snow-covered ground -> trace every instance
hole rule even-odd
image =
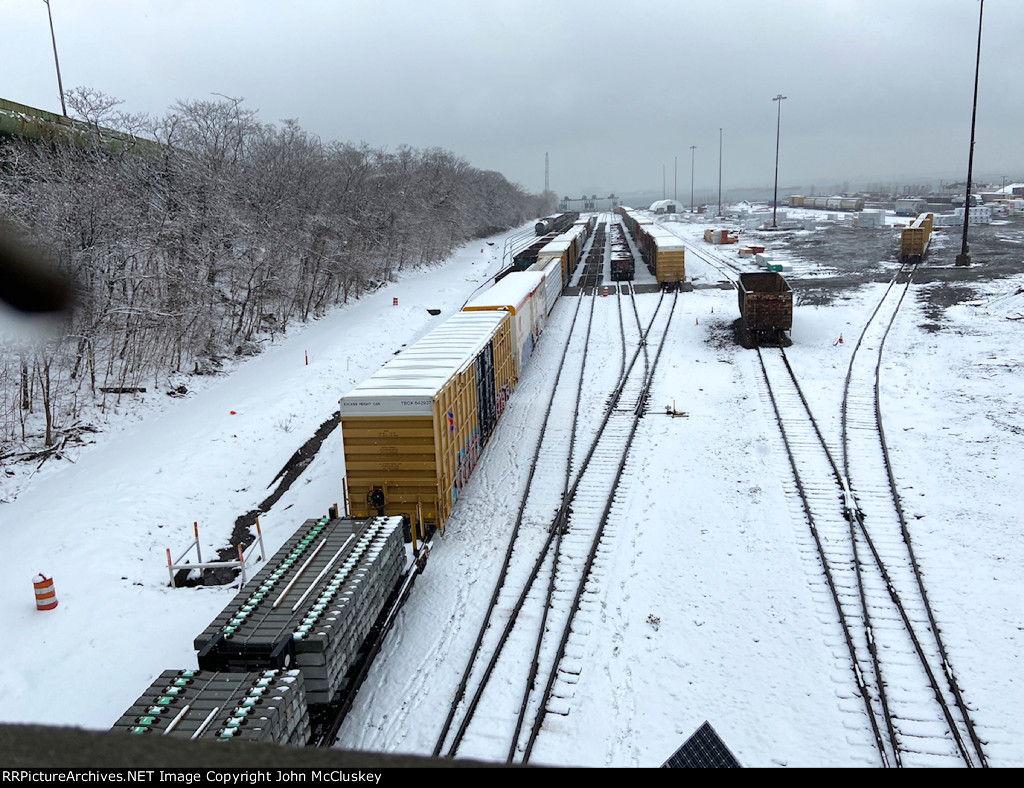
[[[614,528],[598,567],[600,591],[586,604],[581,624],[588,650],[569,716],[549,718],[531,762],[591,766],[658,766],[706,719],[745,766],[844,766],[876,764],[862,714],[843,700],[851,692],[846,650],[831,638],[830,609],[816,594],[817,573],[805,524],[782,492],[786,466],[776,425],[760,386],[756,355],[734,345],[728,331],[737,311],[734,291],[700,289],[682,296],[652,400],[613,513]],[[62,463],[47,462],[0,511],[0,538],[8,566],[0,579],[6,654],[0,665],[0,720],[107,729],[161,670],[196,665],[191,642],[235,593],[235,588],[168,589],[165,550],[181,553],[199,521],[204,554],[224,545],[235,519],[267,497],[266,487],[297,447],[336,409],[338,397],[456,309],[499,264],[502,237],[469,245],[444,266],[415,274],[299,331],[183,400],[168,400],[145,419],[114,426]],[[889,338],[884,390],[886,428],[926,581],[952,660],[993,766],[1024,766],[1024,609],[1022,333],[1019,276],[987,284],[978,304],[951,307],[940,332],[925,331],[921,303],[909,300]],[[562,300],[487,450],[342,730],[340,747],[422,754],[430,753],[491,589],[530,445],[537,405],[547,394],[574,303]],[[855,337],[881,292],[882,285],[863,285],[827,306],[798,306],[789,354],[825,424],[835,424],[851,343],[834,344],[840,333]],[[300,524],[340,499],[343,470],[340,429],[326,440],[313,464],[260,522],[271,551]],[[31,578],[40,572],[54,577],[59,606],[46,614],[35,610]],[[721,279],[692,258],[687,276]],[[611,318],[614,298],[600,299],[597,316]],[[687,417],[670,419],[659,411],[672,403]]]

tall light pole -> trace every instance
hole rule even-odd
[[[674,158],[674,201],[678,201],[678,158],[676,155]]]
[[[718,211],[718,217],[722,216],[722,158],[722,129],[720,126],[720,146],[719,169],[719,179],[718,202],[719,206]]]
[[[777,227],[776,221],[777,203],[778,164],[779,156],[779,145],[781,121],[781,101],[787,98],[780,93],[771,100],[778,102],[777,137],[776,162],[775,165],[775,182],[773,204],[773,229]]]
[[[697,146],[693,145],[695,146],[690,146],[691,152],[691,213],[695,212],[694,211],[694,164],[695,150]]]
[[[66,117],[67,113],[59,66],[56,42],[49,0],[44,0],[47,6],[49,22],[53,47],[58,84],[62,108],[62,114]]]
[[[975,128],[978,87],[978,77],[980,69],[980,60],[983,10],[984,0],[981,0],[979,15],[979,23],[976,66],[972,115],[969,160],[964,208],[964,224],[961,253],[957,256],[955,261],[957,266],[969,266],[971,262],[968,247],[968,235],[969,215],[971,204],[971,187],[973,163],[973,157],[975,142]]]

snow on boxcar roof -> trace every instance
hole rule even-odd
[[[367,412],[365,408],[345,407],[368,398],[383,399],[413,395],[428,398],[435,396],[452,376],[462,370],[479,354],[506,316],[503,312],[490,311],[458,312],[420,340],[409,347],[340,399],[342,415]]]
[[[685,246],[682,240],[673,233],[659,226],[655,225],[650,227],[646,227],[645,230],[655,243],[659,250],[672,251],[684,250]]]
[[[514,313],[520,306],[541,284],[544,277],[540,272],[524,271],[507,275],[492,287],[470,299],[463,309],[479,309],[506,306]]]

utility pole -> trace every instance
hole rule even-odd
[[[666,165],[663,164],[663,200],[666,199]]]
[[[697,146],[693,145],[694,146],[690,146],[691,150],[691,213],[695,212],[694,211],[694,164],[695,150]]]
[[[546,151],[545,156],[545,180],[544,187],[545,195],[549,190],[549,155]]]
[[[778,102],[777,137],[776,162],[775,165],[775,182],[773,204],[773,229],[777,228],[776,218],[777,208],[777,195],[779,148],[781,121],[781,101],[787,98],[780,93],[771,100]]]
[[[676,155],[674,158],[674,201],[678,202],[678,158]]]
[[[50,0],[44,0],[47,6],[49,21],[51,32],[57,77],[62,109],[62,114],[67,118],[66,106],[60,71],[52,17],[52,13],[50,9]]]
[[[719,202],[718,216],[722,217],[722,130],[720,126],[720,146],[719,169],[719,177],[718,204]]]
[[[969,266],[971,262],[968,246],[968,234],[969,216],[971,204],[971,187],[973,164],[973,157],[975,141],[975,129],[979,73],[980,69],[980,61],[983,11],[984,0],[981,0],[979,15],[979,22],[978,39],[972,115],[969,160],[964,208],[964,224],[961,253],[957,256],[955,261],[957,266]]]

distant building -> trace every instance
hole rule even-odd
[[[660,214],[673,213],[681,213],[687,210],[682,204],[675,200],[667,199],[663,199],[652,203],[649,210],[652,212]]]

